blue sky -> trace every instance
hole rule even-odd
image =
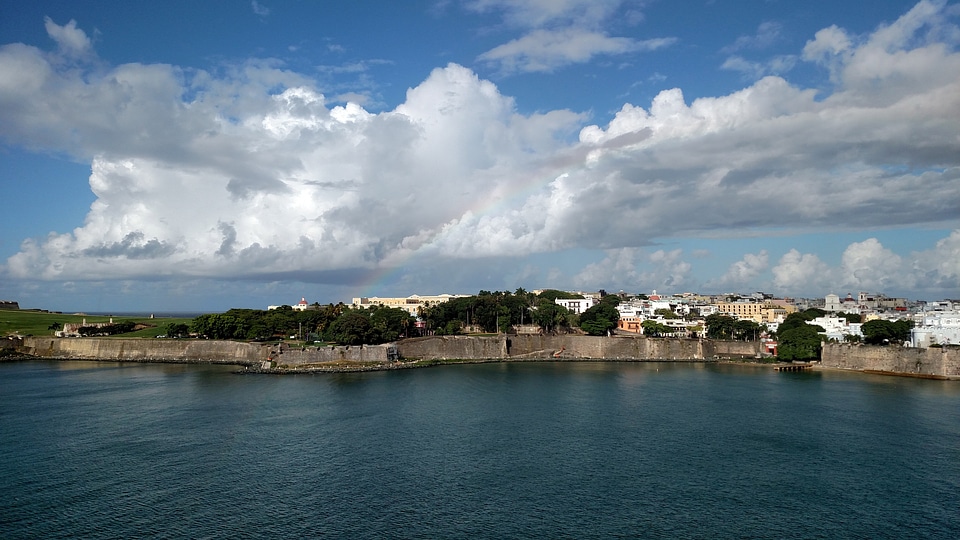
[[[415,2],[171,1],[161,3],[116,1],[0,2],[0,182],[5,200],[0,241],[0,298],[47,309],[101,311],[193,311],[308,301],[345,301],[357,297],[543,288],[710,293],[763,291],[792,297],[867,291],[924,300],[960,295],[960,5],[942,0],[857,2],[841,1],[448,0]]]

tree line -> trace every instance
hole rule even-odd
[[[109,336],[131,332],[137,328],[134,322],[125,321],[123,322],[114,323],[103,325],[93,325],[81,326],[77,329],[77,333],[81,336],[85,337],[98,336]]]
[[[620,315],[616,308],[619,302],[619,297],[601,292],[601,301],[579,315],[556,303],[557,299],[585,299],[582,295],[551,289],[535,294],[519,288],[515,292],[482,290],[476,295],[451,299],[446,302],[421,309],[420,316],[424,319],[426,331],[436,335],[454,335],[463,333],[469,328],[475,328],[488,333],[507,333],[511,327],[518,325],[537,325],[546,333],[552,333],[562,329],[579,328],[591,335],[605,335],[617,327]]]
[[[422,308],[419,314],[425,323],[425,331],[437,335],[454,335],[463,333],[469,328],[475,328],[488,333],[506,332],[514,325],[537,324],[547,332],[551,332],[563,327],[576,325],[577,321],[573,313],[553,301],[558,298],[572,299],[583,297],[561,291],[549,290],[535,294],[519,288],[512,293],[508,291],[490,291],[482,290],[476,295],[450,299],[446,302]]]
[[[213,339],[242,339],[263,341],[292,336],[308,341],[326,341],[345,345],[376,344],[392,341],[409,336],[415,325],[415,318],[402,309],[378,306],[365,309],[354,309],[340,303],[323,306],[316,304],[306,311],[293,310],[289,305],[270,310],[242,309],[231,309],[221,314],[206,314],[193,318],[189,331],[198,336]]]

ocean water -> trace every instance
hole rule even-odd
[[[465,365],[378,373],[275,376],[233,374],[229,367],[34,361],[0,364],[0,538],[951,538],[960,538],[960,383],[841,373],[777,373],[765,368],[693,364],[645,363],[536,363]]]

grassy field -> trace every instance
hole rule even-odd
[[[98,316],[80,315],[17,310],[0,310],[0,336],[15,334],[23,336],[53,336],[56,330],[61,330],[64,323],[81,323],[85,319],[87,323],[109,322],[110,316]],[[149,326],[141,330],[119,335],[115,337],[137,337],[152,338],[166,333],[166,326],[171,323],[183,323],[189,325],[192,319],[186,318],[115,317],[114,317],[114,323],[129,321]]]

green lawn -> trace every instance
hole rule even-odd
[[[85,318],[87,323],[108,322],[111,317],[38,312],[34,311],[0,310],[0,336],[13,334],[39,336],[53,336],[56,330],[62,330],[64,323],[81,323]],[[183,323],[189,325],[192,319],[186,318],[115,317],[114,317],[116,323],[130,321],[149,326],[144,329],[130,333],[117,335],[116,337],[143,337],[152,338],[166,333],[165,327],[171,323]],[[56,329],[50,327],[56,324]]]

